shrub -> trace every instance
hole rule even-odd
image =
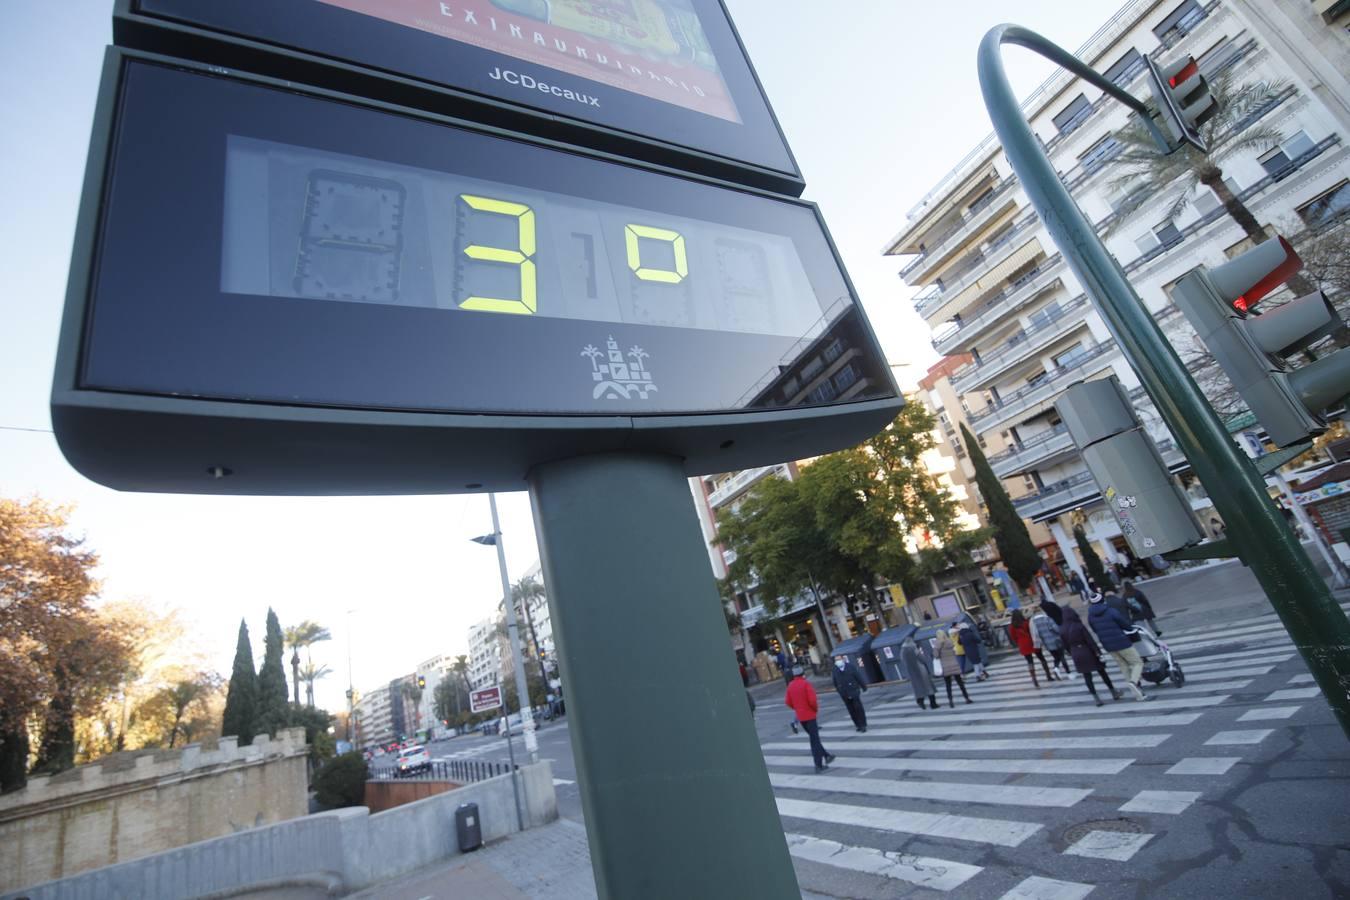
[[[314,776],[313,785],[318,803],[329,809],[362,805],[364,801],[364,786],[368,776],[367,764],[362,753],[355,751],[339,755],[323,764]]]

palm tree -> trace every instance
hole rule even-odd
[[[307,706],[314,708],[314,682],[330,674],[332,670],[326,665],[315,666],[311,660],[299,669],[299,675],[306,681],[306,688]]]
[[[1124,192],[1127,198],[1117,209],[1118,221],[1122,223],[1160,192],[1172,192],[1165,218],[1173,220],[1202,186],[1210,189],[1228,214],[1255,245],[1270,237],[1244,203],[1234,194],[1225,181],[1222,165],[1234,156],[1254,150],[1267,150],[1279,144],[1284,136],[1278,128],[1258,121],[1280,98],[1288,86],[1280,80],[1238,84],[1228,75],[1210,82],[1219,111],[1198,128],[1208,150],[1203,152],[1186,143],[1171,153],[1163,152],[1137,115],[1113,137],[1124,149],[1107,163],[1119,173],[1109,182],[1112,189]],[[1300,275],[1287,280],[1297,296],[1311,293],[1314,287]]]
[[[415,680],[401,682],[400,689],[400,693],[414,706],[414,732],[420,730],[420,702],[424,692],[422,688],[418,686]]]
[[[511,587],[512,600],[519,608],[523,609],[534,654],[539,666],[541,684],[547,685],[548,681],[544,665],[543,656],[534,629],[530,607],[531,603],[546,596],[545,588],[534,577],[523,578]]]
[[[310,649],[314,643],[331,640],[331,632],[325,627],[311,620],[306,619],[297,625],[288,627],[284,631],[284,641],[292,647],[293,654],[290,660],[293,672],[294,694],[294,702],[299,706],[299,684],[301,677],[299,650],[303,646],[306,650],[306,657],[309,663],[309,668],[313,668]],[[309,687],[310,706],[312,706],[312,680]]]

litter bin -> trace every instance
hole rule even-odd
[[[458,845],[460,852],[466,852],[478,849],[482,846],[482,833],[477,803],[467,803],[459,806],[456,810],[455,817]]]
[[[906,624],[888,629],[875,636],[870,646],[871,651],[878,664],[884,681],[907,681],[907,674],[901,665],[899,649],[904,640],[918,630],[913,624]]]

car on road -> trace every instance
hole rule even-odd
[[[416,745],[410,745],[399,753],[396,762],[396,778],[429,770],[431,766],[431,760],[428,752],[424,747]]]

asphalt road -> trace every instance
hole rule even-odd
[[[792,734],[780,684],[756,686],[758,733],[803,890],[832,897],[1072,898],[1350,897],[1350,747],[1247,570],[1232,563],[1141,585],[1160,614],[1159,623],[1188,677],[1185,687],[1148,687],[1154,701],[1121,700],[1097,709],[1079,679],[1033,686],[1020,657],[996,659],[990,681],[970,687],[973,703],[920,711],[903,685],[876,686],[865,695],[870,730],[857,734],[835,695],[822,692],[822,736],[837,760],[826,774],[814,774],[805,735]],[[540,756],[553,762],[561,815],[583,821],[565,718],[540,730]],[[432,758],[506,759],[504,739],[471,737],[432,744]]]

